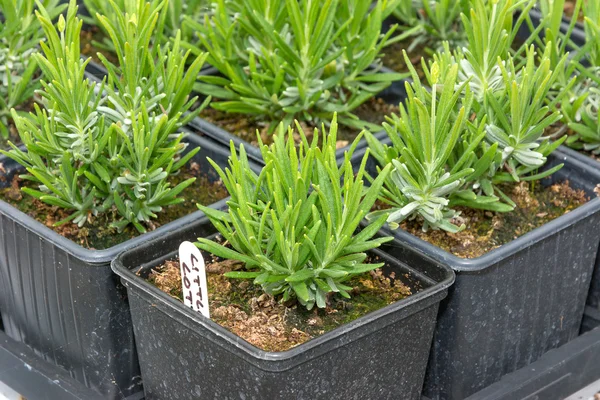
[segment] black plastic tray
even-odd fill
[[[593,308],[589,306],[586,306],[582,323],[581,334],[585,333],[593,329],[600,328],[600,310]]]
[[[154,287],[141,277],[151,269],[176,256],[176,250],[182,241],[211,236],[215,231],[206,218],[189,226],[121,254],[113,263],[113,270],[120,275],[128,291],[137,346],[147,399],[205,398],[210,399],[349,399],[419,399],[438,306],[455,277],[448,267],[424,263],[411,267],[394,259],[398,247],[392,244],[375,253],[390,262],[398,277],[408,273],[413,282],[419,282],[423,290],[403,300],[365,316],[285,352],[272,353],[260,350]],[[166,363],[170,368],[156,368]]]
[[[8,336],[31,347],[43,359],[65,368],[74,378],[108,397],[116,398],[138,392],[140,386],[139,371],[126,292],[110,269],[110,262],[119,253],[126,249],[173,231],[200,218],[204,213],[197,211],[143,235],[105,250],[88,250],[63,237],[5,202],[0,201],[0,307],[5,332]],[[185,139],[193,145],[202,147],[193,159],[212,181],[219,177],[204,157],[209,156],[221,165],[226,166],[230,150],[196,135],[190,135]],[[18,171],[17,164],[3,156],[0,160],[10,176]],[[222,200],[212,206],[222,208],[227,200]],[[261,166],[252,164],[257,172]]]

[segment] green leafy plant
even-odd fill
[[[540,58],[541,62],[537,63],[533,46],[527,49],[526,64],[519,69],[511,56],[497,63],[502,80],[501,84],[484,92],[485,104],[476,108],[469,78],[459,84],[460,52],[453,56],[447,51],[435,56],[430,68],[423,62],[426,79],[432,88],[427,91],[418,80],[416,70],[411,69],[415,81],[407,86],[408,99],[400,108],[400,115],[391,117],[384,127],[392,142],[391,146],[382,145],[371,133],[365,136],[380,167],[391,164],[395,167],[385,182],[380,199],[391,207],[388,222],[393,229],[403,220],[418,218],[422,220],[424,230],[431,228],[457,232],[465,226],[455,224],[458,214],[454,207],[463,206],[500,212],[510,212],[516,205],[499,187],[501,183],[539,180],[559,170],[562,164],[538,173],[548,157],[566,138],[553,141],[543,135],[545,129],[561,118],[560,112],[552,111],[554,104],[548,101],[549,94],[567,60],[565,55],[559,62],[555,71],[550,70],[549,48]],[[381,212],[375,211],[370,217],[377,217]],[[439,76],[444,76],[445,80],[439,83]]]
[[[394,17],[401,23],[400,34],[391,42],[412,38],[411,44],[407,49],[408,53],[421,46],[435,50],[441,49],[443,42],[448,42],[451,48],[458,48],[466,45],[466,36],[460,25],[460,16],[462,12],[468,12],[470,0],[402,0],[393,13]]]
[[[407,97],[404,105],[400,104],[400,116],[394,115],[383,125],[392,142],[391,146],[382,144],[369,132],[366,137],[374,157],[381,167],[393,165],[394,169],[387,178],[381,191],[380,200],[390,206],[391,210],[375,211],[368,218],[376,218],[389,211],[388,224],[396,229],[403,220],[418,218],[422,220],[424,230],[430,228],[456,232],[463,229],[465,225],[456,225],[453,220],[460,214],[452,208],[457,204],[500,211],[512,210],[493,196],[478,196],[469,185],[486,173],[495,159],[497,145],[489,146],[478,158],[475,152],[483,147],[485,121],[477,125],[469,122],[469,116],[472,111],[473,97],[467,82],[457,85],[459,64],[452,65],[442,75],[437,60],[429,69],[423,65],[432,86],[430,92],[416,79],[411,83],[406,83]],[[416,71],[412,69],[413,77],[417,77]]]
[[[511,47],[514,42],[519,29],[536,0],[471,0],[472,7],[468,15],[462,14],[463,27],[468,39],[469,47],[462,50],[464,57],[460,57],[459,81],[464,82],[468,80],[472,91],[478,103],[483,102],[488,91],[497,92],[504,90],[504,81],[498,60],[504,61],[514,52]],[[519,11],[519,17],[514,21],[515,11]],[[519,50],[515,53],[520,54],[523,50]]]
[[[600,67],[584,69],[583,77],[578,83],[573,91],[575,94],[570,103],[565,105],[570,115],[570,121],[567,126],[572,130],[574,134],[568,137],[566,142],[571,147],[576,149],[588,151],[596,155],[600,154],[600,125],[598,121],[598,113],[600,105],[600,78],[597,77],[600,73]]]
[[[382,36],[381,31],[382,20],[392,8],[386,0],[379,0],[371,9],[371,3],[363,0],[326,0],[322,1],[300,0],[249,0],[227,3],[223,0],[216,0],[214,16],[205,16],[204,24],[187,18],[188,25],[198,33],[198,44],[188,44],[196,51],[209,52],[208,62],[220,71],[220,76],[199,76],[196,88],[199,92],[212,95],[221,100],[212,104],[213,108],[232,113],[241,113],[270,123],[273,130],[281,120],[290,125],[294,119],[311,122],[316,126],[321,122],[330,122],[333,113],[338,113],[340,123],[361,128],[366,125],[352,114],[354,109],[402,76],[394,73],[382,73],[374,65],[393,30]]]
[[[183,22],[184,17],[188,16],[194,20],[199,20],[203,19],[204,14],[210,14],[211,9],[209,0],[170,0],[164,4],[165,12],[162,17],[164,21],[164,34],[158,35],[153,38],[153,42],[163,44],[171,38],[175,37],[178,31],[181,31],[182,39],[187,40],[193,37],[194,32],[187,28]],[[115,22],[120,16],[114,12],[116,4],[116,9],[123,10],[130,12],[136,8],[137,0],[82,0],[90,16],[82,16],[83,21],[92,26],[96,26],[103,31],[105,35],[109,35],[102,22],[100,17],[103,16]],[[94,46],[114,52],[114,48],[110,38],[106,37],[104,41],[100,42],[95,41]],[[164,2],[160,0],[152,0],[151,12]]]
[[[541,57],[541,61],[536,65],[534,46],[527,50],[527,63],[521,70],[517,70],[511,57],[504,67],[503,63],[498,63],[504,79],[504,92],[499,95],[490,92],[486,93],[488,125],[486,126],[487,138],[490,143],[498,143],[498,150],[502,155],[501,171],[494,171],[493,176],[494,182],[509,181],[524,181],[537,180],[550,175],[562,167],[562,164],[538,174],[529,175],[544,165],[548,155],[567,139],[564,137],[553,142],[547,137],[543,137],[545,129],[562,118],[558,111],[551,111],[560,97],[547,104],[550,91],[560,75],[567,59],[565,55],[560,61],[553,72],[550,68],[550,47]]]
[[[26,153],[12,144],[12,151],[4,153],[26,167],[28,174],[23,177],[38,184],[38,189],[24,188],[25,192],[46,203],[72,211],[69,217],[57,224],[73,221],[81,226],[96,215],[115,209],[121,218],[112,224],[120,230],[131,223],[141,232],[145,231],[145,224],[166,206],[180,202],[177,195],[192,183],[193,178],[171,188],[168,178],[178,171],[199,149],[183,154],[186,146],[182,141],[184,135],[176,130],[195,115],[195,111],[183,116],[197,99],[188,99],[195,77],[200,69],[205,57],[196,57],[186,73],[184,69],[189,54],[181,51],[178,38],[171,47],[149,46],[154,29],[159,29],[160,5],[151,12],[151,5],[140,0],[134,13],[124,12],[113,3],[114,13],[121,13],[117,24],[105,17],[99,18],[111,36],[120,64],[114,65],[101,56],[108,71],[107,82],[96,83],[85,78],[84,71],[89,60],[81,61],[79,40],[82,21],[78,19],[76,2],[72,0],[65,20],[61,14],[56,28],[52,25],[49,14],[42,7],[37,15],[47,36],[47,42],[41,44],[44,55],[34,55],[44,74],[42,97],[44,109],[36,105],[35,112],[25,118],[12,111],[21,138],[27,149]]]
[[[15,108],[20,115],[26,114],[23,110],[32,99],[35,91],[39,86],[39,69],[33,56],[39,50],[39,43],[43,36],[43,32],[34,12],[36,5],[35,0],[0,0],[0,12],[3,17],[0,23],[0,137],[9,137],[9,125],[12,120],[11,109]],[[48,11],[50,18],[55,18],[65,7],[58,5],[58,0],[46,0],[41,2]]]
[[[583,3],[584,24],[586,36],[586,44],[577,52],[581,56],[573,63],[577,69],[577,82],[570,94],[568,101],[561,102],[561,111],[565,114],[568,127],[575,133],[566,140],[570,146],[576,149],[589,151],[596,155],[600,154],[600,125],[598,121],[598,108],[600,104],[600,5],[592,1]]]
[[[226,247],[208,239],[199,239],[198,247],[218,256],[245,262],[247,271],[226,273],[228,277],[252,279],[269,294],[282,296],[283,302],[294,297],[310,310],[315,304],[320,308],[327,306],[327,296],[334,292],[348,298],[351,288],[343,283],[354,276],[378,268],[382,264],[368,264],[366,252],[392,239],[388,237],[373,238],[385,222],[386,216],[382,216],[357,233],[359,225],[374,203],[391,167],[385,168],[369,188],[363,187],[363,178],[368,154],[364,158],[355,177],[350,159],[352,151],[348,152],[342,165],[338,167],[336,159],[336,137],[338,125],[335,116],[326,135],[324,126],[320,147],[317,129],[311,144],[298,125],[302,142],[298,149],[290,131],[287,136],[282,124],[270,147],[261,144],[261,152],[266,165],[258,177],[249,167],[246,154],[242,145],[238,157],[232,144],[231,148],[230,167],[224,171],[212,162],[230,193],[229,210],[225,212],[199,206],[231,247]]]
[[[563,30],[563,20],[565,0],[539,0],[539,8],[543,17],[539,24],[543,29],[541,34],[532,35],[533,41],[528,41],[534,44],[540,53],[544,53],[549,55],[551,69],[560,73],[548,97],[549,103],[559,96],[564,100],[555,104],[563,116],[563,125],[557,136],[566,132],[567,124],[579,118],[575,116],[587,96],[587,90],[584,90],[586,85],[580,77],[577,83],[567,96],[563,96],[566,88],[572,84],[573,77],[577,75],[577,60],[585,54],[579,50],[579,46],[570,39],[578,20],[572,19],[567,29]],[[558,64],[571,48],[576,51],[569,54],[569,62],[561,69],[557,69]],[[574,13],[578,15],[582,4],[582,0],[576,0],[574,6]],[[527,23],[530,30],[534,30],[536,22],[528,18]]]

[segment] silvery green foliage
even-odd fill
[[[586,38],[586,44],[578,50],[579,58],[575,64],[577,68],[577,82],[570,94],[570,102],[562,101],[561,110],[566,116],[568,127],[575,133],[566,140],[571,147],[590,151],[595,154],[600,154],[600,125],[598,121],[598,108],[600,101],[600,5],[596,2],[590,1],[583,4],[584,23]]]
[[[290,130],[287,134],[282,124],[272,146],[260,145],[265,166],[258,177],[250,168],[242,145],[238,157],[232,142],[229,166],[224,172],[216,163],[211,161],[231,195],[226,212],[200,206],[226,241],[230,248],[205,238],[199,238],[198,247],[215,255],[244,262],[246,271],[226,273],[228,277],[252,279],[269,294],[282,296],[282,302],[294,298],[309,309],[326,307],[329,294],[337,293],[349,299],[351,288],[344,283],[352,277],[377,268],[383,264],[366,264],[367,252],[390,240],[388,236],[373,238],[385,222],[387,216],[383,215],[358,232],[359,225],[373,205],[391,167],[385,168],[369,188],[364,187],[363,180],[368,153],[355,176],[350,159],[352,151],[346,154],[344,162],[339,167],[336,158],[336,138],[338,125],[334,115],[329,132],[323,129],[321,139],[317,130],[310,144],[299,125],[298,132],[302,140],[298,148]]]
[[[558,170],[561,166],[550,169],[542,173],[531,176],[530,173],[535,171],[546,163],[547,156],[563,142],[565,138],[551,142],[549,138],[543,136],[545,129],[561,119],[561,113],[552,110],[554,103],[547,104],[550,91],[565,65],[566,57],[561,58],[554,71],[550,70],[550,47],[540,56],[540,60],[536,63],[534,47],[532,45],[527,51],[526,64],[519,70],[511,57],[505,62],[506,66],[499,62],[504,82],[504,89],[500,93],[489,91],[486,95],[486,104],[485,111],[488,122],[486,126],[487,140],[491,143],[498,143],[498,150],[502,156],[501,168],[493,174],[492,181],[515,181],[539,179]]]
[[[591,152],[596,155],[600,154],[600,125],[598,121],[598,113],[600,105],[600,67],[583,67],[585,72],[573,90],[574,96],[569,104],[570,108],[568,109],[571,113],[568,126],[575,134],[567,138],[567,142],[571,147]]]
[[[391,228],[397,228],[402,221],[416,218],[422,221],[424,231],[430,228],[458,232],[465,226],[456,224],[459,213],[452,207],[460,205],[506,212],[512,208],[500,202],[497,196],[477,195],[470,186],[489,170],[496,157],[497,145],[485,146],[483,142],[485,135],[483,123],[476,125],[468,120],[472,112],[473,96],[466,81],[457,87],[459,65],[455,63],[441,70],[436,58],[430,69],[423,65],[431,86],[430,92],[419,82],[417,72],[412,68],[414,82],[405,84],[408,96],[404,104],[400,104],[400,115],[394,115],[383,125],[392,142],[391,146],[383,145],[372,135],[367,133],[366,137],[373,154],[381,168],[391,164],[394,168],[385,182],[379,199],[391,207],[388,222]],[[388,211],[375,211],[368,218],[375,218]]]
[[[459,82],[465,82],[469,79],[469,84],[477,102],[482,103],[487,92],[491,91],[497,93],[504,90],[504,81],[498,60],[506,60],[512,52],[511,46],[514,42],[520,26],[535,3],[535,0],[471,0],[471,8],[468,14],[461,15],[464,30],[468,39],[469,46],[462,49],[464,56],[460,61]],[[519,11],[519,16],[515,22],[514,19],[515,11]]]
[[[444,42],[448,42],[451,48],[457,48],[467,45],[466,36],[460,25],[461,21],[460,14],[468,11],[471,0],[401,0],[393,13],[394,17],[400,22],[399,35],[391,41],[411,39],[411,44],[407,49],[408,53],[421,46],[437,50],[441,49]]]
[[[561,118],[561,114],[554,110],[556,105],[568,92],[559,95],[553,94],[553,88],[560,77],[567,61],[566,55],[557,63],[555,71],[550,69],[551,62],[550,57],[551,47],[546,48],[543,54],[536,54],[533,46],[527,48],[523,67],[517,64],[512,56],[498,60],[497,67],[502,80],[494,87],[488,87],[481,102],[475,102],[472,110],[477,122],[485,122],[486,146],[497,146],[497,153],[486,172],[473,181],[473,187],[478,193],[488,196],[497,196],[510,205],[514,205],[510,199],[502,193],[498,186],[502,182],[514,182],[540,179],[557,171],[561,165],[538,174],[534,172],[545,164],[547,156],[563,142],[564,138],[553,142],[543,135],[546,129]],[[463,54],[458,51],[451,54],[446,47],[446,52],[437,54],[434,58],[439,64],[443,76],[453,65],[461,65]],[[426,71],[426,77],[431,85],[431,76]]]
[[[578,47],[571,39],[571,35],[577,24],[577,18],[572,18],[566,30],[564,28],[564,21],[563,19],[566,0],[539,0],[539,6],[542,18],[539,22],[531,20],[529,15],[526,21],[529,29],[533,32],[528,43],[533,43],[540,52],[544,53],[547,48],[551,48],[548,54],[550,61],[550,68],[555,71],[559,62],[567,53],[569,49],[577,49]],[[575,54],[571,53],[570,57],[570,61],[556,81],[551,98],[554,94],[560,95],[570,83],[575,72],[577,58],[581,56],[580,52],[576,52]],[[582,0],[575,0],[574,5],[574,15],[578,15],[582,5]]]
[[[241,113],[270,123],[273,130],[281,120],[290,125],[294,119],[316,123],[329,122],[334,114],[338,112],[340,124],[362,127],[367,124],[360,121],[352,114],[354,109],[401,77],[393,73],[381,73],[376,65],[380,52],[393,32],[381,33],[382,20],[389,14],[395,1],[379,0],[372,6],[371,2],[362,0],[246,0],[235,2],[217,0],[214,4],[214,15],[201,21],[185,20],[198,34],[198,42],[188,44],[193,50],[209,52],[208,62],[220,72],[220,76],[199,76],[196,88],[200,92],[213,95],[221,100],[212,104],[213,108],[232,113]]]
[[[177,130],[199,111],[183,116],[197,99],[188,98],[205,57],[197,57],[189,63],[189,71],[184,70],[189,56],[181,51],[178,38],[171,47],[149,46],[153,31],[159,28],[161,5],[153,9],[141,0],[127,0],[125,8],[113,10],[121,16],[116,23],[103,16],[98,17],[110,34],[119,62],[116,66],[100,56],[108,71],[108,79],[100,84],[85,78],[84,71],[88,62],[80,58],[80,33],[82,21],[78,19],[76,1],[71,0],[66,19],[61,15],[56,27],[52,25],[49,14],[42,8],[37,15],[47,37],[46,42],[41,44],[44,55],[34,55],[44,74],[42,96],[44,108],[37,106],[35,112],[26,117],[12,113],[27,153],[12,145],[12,151],[4,153],[27,168],[27,179],[40,184],[38,189],[23,188],[25,192],[46,203],[70,210],[72,214],[60,224],[71,220],[81,226],[96,215],[115,209],[121,218],[112,224],[120,230],[131,223],[141,232],[163,207],[183,201],[176,196],[193,182],[192,178],[171,189],[168,178],[180,169],[198,149],[182,155],[186,146]]]
[[[35,0],[0,0],[0,12],[3,17],[0,23],[0,137],[8,137],[8,126],[12,120],[11,109],[16,108],[19,113],[24,113],[20,108],[28,103],[33,98],[34,92],[39,86],[39,71],[33,55],[38,52],[39,42],[43,37],[43,32],[34,12],[36,5]],[[46,0],[42,2],[51,17],[55,17],[66,6],[58,6],[59,0]]]

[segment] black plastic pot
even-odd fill
[[[597,310],[600,314],[600,255],[597,262],[588,297],[588,305]],[[597,170],[600,170],[600,162],[578,151],[564,147],[563,152],[573,159],[577,160],[582,163],[589,165]],[[586,41],[586,36],[582,24],[577,23],[572,33],[571,38],[576,45],[584,45]],[[538,24],[542,17],[539,11],[532,9],[530,13],[533,23]],[[566,32],[569,26],[569,22],[568,20],[563,23],[562,29]],[[589,325],[593,319],[587,319]],[[600,184],[600,180],[596,183]]]
[[[577,22],[572,32],[571,38],[575,44],[580,45],[578,46],[585,44],[586,38],[583,23]],[[533,23],[538,26],[543,17],[541,11],[533,8],[530,12],[530,16]],[[563,32],[567,32],[569,28],[571,21],[569,18],[563,17],[563,21],[561,24],[561,29]]]
[[[193,120],[189,125],[202,132],[217,142],[223,144],[229,144],[232,140],[238,148],[239,144],[243,144],[249,156],[256,161],[262,162],[262,155],[258,147],[223,129],[199,117]],[[392,83],[389,87],[380,92],[376,97],[380,98],[387,103],[396,105],[403,101],[406,97],[405,84],[405,80],[400,80]],[[351,144],[337,150],[336,152],[338,159],[342,159],[345,153],[349,148]],[[363,148],[367,146],[366,140],[362,139],[356,148]],[[376,137],[381,138],[385,137],[385,132],[379,132]],[[204,74],[218,74],[213,71],[205,71]],[[382,72],[394,72],[385,68]]]
[[[587,304],[592,308],[596,310],[600,313],[600,253],[596,262],[596,265],[587,301]],[[568,148],[563,151],[570,157],[583,164],[589,165],[590,169],[597,171],[600,171],[600,162],[575,150]],[[597,179],[595,183],[600,186],[600,179]]]
[[[576,338],[579,332],[600,238],[600,198],[596,198],[593,189],[600,180],[600,171],[572,157],[568,149],[560,148],[548,159],[547,168],[562,162],[565,166],[542,184],[568,179],[573,187],[585,190],[592,200],[575,210],[503,246],[475,259],[461,259],[402,230],[388,232],[396,237],[401,248],[398,257],[411,265],[418,265],[423,262],[434,262],[453,268],[457,275],[455,284],[441,305],[423,395],[436,399],[463,399],[498,380],[504,375],[530,364],[546,352]],[[354,157],[355,162],[362,157],[362,152],[357,152]],[[373,171],[375,164],[371,159],[367,167]]]
[[[90,250],[79,246],[6,203],[0,200],[0,308],[5,331],[8,336],[31,347],[43,359],[65,368],[74,378],[110,398],[120,398],[136,392],[140,387],[139,371],[126,292],[110,269],[110,262],[119,252],[172,231],[199,218],[204,214],[199,211],[165,225],[153,231],[105,250]],[[193,158],[213,181],[219,178],[206,160],[207,155],[222,165],[226,165],[230,151],[200,137],[191,134],[186,140],[193,146],[201,146],[201,151]],[[0,161],[6,170],[5,181],[0,181],[0,186],[9,184],[13,175],[19,172],[18,165],[5,157],[0,157]],[[225,199],[212,206],[225,207]]]
[[[594,329],[600,328],[600,310],[596,309],[586,306],[582,323],[581,334],[588,332]]]
[[[195,223],[121,254],[112,264],[114,271],[120,275],[128,291],[137,346],[147,399],[186,399],[190,398],[223,399],[368,399],[419,399],[438,306],[454,278],[451,269],[431,263],[422,263],[413,267],[396,260],[397,247],[394,243],[375,253],[386,260],[399,277],[407,274],[407,284],[424,289],[403,300],[365,316],[288,351],[275,353],[262,351],[154,287],[143,278],[151,269],[176,256],[176,250],[182,241],[214,235],[214,227],[204,218]]]
[[[28,347],[7,337],[4,333],[0,331],[0,381],[22,396],[20,399],[74,400],[102,400],[104,397],[73,379],[69,373],[58,367],[42,360]],[[3,392],[0,388],[0,397]]]
[[[547,353],[536,362],[502,378],[502,380],[467,398],[467,400],[512,400],[519,399],[562,400],[590,384],[600,379],[600,369],[597,362],[600,358],[600,328],[594,331],[587,333],[560,347]]]

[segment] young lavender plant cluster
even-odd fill
[[[11,109],[15,108],[19,114],[24,115],[34,95],[35,90],[39,87],[40,72],[34,56],[38,51],[38,45],[43,36],[40,24],[34,13],[36,6],[36,0],[1,0],[0,5],[0,13],[3,17],[0,21],[0,138],[8,138],[10,126],[12,122]],[[65,7],[60,5],[58,0],[46,0],[41,3],[46,9],[50,16],[56,17]]]
[[[23,117],[13,110],[12,114],[27,152],[13,144],[11,151],[4,153],[24,166],[28,173],[24,178],[35,183],[36,188],[26,187],[22,191],[48,204],[61,207],[71,212],[70,216],[58,224],[72,221],[81,226],[96,216],[116,208],[119,218],[112,223],[119,230],[131,224],[141,232],[163,207],[182,201],[176,196],[193,182],[193,177],[172,188],[168,178],[178,171],[199,149],[194,149],[185,154],[186,144],[182,142],[184,135],[177,132],[178,128],[194,117],[201,109],[188,113],[196,99],[190,97],[191,88],[204,60],[203,56],[193,57],[186,72],[185,66],[190,56],[181,49],[179,39],[164,47],[150,45],[153,31],[163,29],[159,23],[164,3],[153,9],[149,3],[129,1],[123,10],[113,3],[114,14],[121,13],[115,22],[104,16],[98,17],[109,33],[119,61],[116,66],[100,55],[109,75],[101,84],[85,77],[84,71],[88,61],[81,60],[79,39],[82,22],[77,16],[77,7],[72,0],[66,18],[61,15],[55,27],[51,21],[52,16],[43,8],[36,13],[48,40],[41,43],[42,54],[33,55],[44,74],[41,92],[43,108],[36,104],[34,113]]]
[[[204,14],[204,20],[195,20],[187,16],[185,22],[197,35],[197,40],[186,44],[197,52],[208,51],[208,62],[219,71],[219,75],[201,75],[195,88],[201,93],[214,96],[218,101],[212,104],[213,108],[231,113],[243,114],[269,124],[272,132],[281,120],[289,126],[296,119],[318,126],[323,122],[329,124],[334,113],[338,114],[338,123],[362,129],[370,123],[360,120],[353,111],[402,76],[394,73],[381,73],[380,53],[395,29],[382,33],[382,22],[392,11],[397,1],[379,0],[373,4],[360,0],[289,1],[269,0],[249,0],[238,2],[219,0],[214,3],[213,15]]]
[[[575,134],[567,140],[568,144],[577,149],[588,151],[595,155],[600,155],[600,125],[598,121],[598,113],[600,104],[600,5],[596,2],[585,2],[577,1],[575,11],[582,5],[586,38],[586,44],[579,51],[578,62],[574,64],[577,69],[578,80],[573,90],[569,104],[566,108],[569,112],[568,117],[568,126]]]
[[[582,14],[585,38],[585,42],[582,46],[575,43],[572,37],[578,18],[573,18],[566,29],[562,29],[563,10],[565,5],[565,0],[545,0],[540,3],[542,13],[545,17],[540,25],[544,30],[543,38],[536,38],[536,46],[549,51],[552,67],[571,50],[568,64],[562,70],[553,90],[556,95],[550,96],[549,104],[561,113],[562,117],[561,121],[562,126],[557,133],[567,137],[566,143],[572,148],[585,151],[597,156],[600,152],[600,126],[598,122],[598,108],[600,104],[600,48],[598,42],[600,38],[600,5],[593,1],[587,2],[580,0],[575,1],[573,7],[574,16]],[[565,97],[558,94],[567,92]]]
[[[349,299],[352,288],[343,283],[353,277],[381,267],[383,263],[368,263],[366,252],[390,241],[391,237],[374,237],[386,221],[386,216],[380,217],[356,234],[359,225],[373,206],[391,166],[386,167],[368,188],[363,185],[367,153],[355,175],[350,159],[353,152],[348,153],[339,167],[336,156],[337,121],[335,115],[328,132],[322,127],[322,138],[317,130],[310,144],[299,125],[298,131],[302,138],[302,144],[297,149],[290,128],[286,138],[286,128],[281,124],[272,146],[260,145],[265,165],[259,176],[251,171],[243,146],[238,157],[232,144],[231,150],[230,167],[225,171],[212,162],[231,194],[227,212],[199,206],[208,216],[230,247],[218,244],[210,239],[199,239],[198,247],[215,255],[244,262],[247,271],[226,273],[231,278],[250,278],[272,296],[282,294],[282,302],[295,298],[310,310],[315,304],[320,308],[325,308],[328,302],[327,297],[334,292]]]
[[[429,65],[423,60],[423,67],[427,88],[423,87],[416,72],[404,54],[413,76],[413,82],[406,84],[408,97],[398,116],[392,116],[384,126],[392,145],[382,145],[372,134],[366,134],[369,144],[380,166],[394,165],[381,193],[381,200],[392,209],[387,221],[396,229],[403,220],[421,219],[423,229],[441,229],[455,233],[465,228],[460,222],[457,206],[501,212],[511,212],[516,205],[502,189],[501,185],[508,182],[535,181],[550,175],[560,169],[562,164],[538,173],[548,157],[566,138],[553,141],[543,136],[546,129],[562,117],[553,107],[564,95],[555,94],[549,102],[551,91],[565,67],[566,55],[551,69],[550,50],[537,55],[533,46],[525,48],[525,55],[513,54],[511,47],[520,22],[513,24],[514,9],[523,2],[514,4],[509,0],[500,0],[486,4],[481,0],[473,2],[477,7],[470,10],[470,18],[462,14],[464,31],[473,45],[463,50],[451,51],[446,41],[443,51],[435,55]],[[376,211],[370,217],[377,217],[386,211]]]
[[[184,16],[189,16],[194,20],[203,18],[203,15],[211,15],[211,2],[207,0],[172,0],[167,3],[159,0],[152,0],[149,12],[155,12],[159,7],[166,10],[160,13],[160,20],[158,24],[165,26],[155,31],[151,40],[155,43],[163,44],[176,37],[178,32],[185,41],[193,38],[193,31],[189,30],[183,23]],[[112,1],[99,0],[82,0],[89,15],[81,17],[86,24],[98,27],[106,36],[103,41],[93,41],[97,47],[114,53],[115,49],[110,37],[110,32],[106,28],[102,20],[101,16],[105,17],[114,22],[118,20],[120,16],[120,11],[132,6],[137,1],[125,0],[114,0],[114,5]]]

